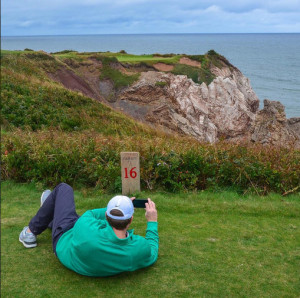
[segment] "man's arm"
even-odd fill
[[[148,199],[148,203],[145,204],[146,208],[146,214],[145,214],[147,221],[147,225],[146,236],[145,238],[150,245],[151,247],[151,255],[149,261],[149,265],[153,264],[157,259],[158,255],[159,241],[158,233],[157,212],[155,204],[151,199]]]

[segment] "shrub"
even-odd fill
[[[240,146],[222,143],[214,145],[199,144],[195,141],[184,138],[171,138],[167,140],[158,136],[149,137],[145,136],[118,137],[104,136],[95,132],[87,132],[66,133],[59,131],[42,131],[34,132],[17,130],[10,135],[4,134],[2,144],[2,178],[21,182],[38,181],[51,187],[62,181],[77,186],[97,187],[110,192],[120,190],[120,151],[139,151],[141,158],[141,183],[143,189],[160,189],[173,192],[199,190],[210,188],[216,189],[223,188],[233,188],[242,192],[253,192],[264,194],[271,191],[283,193],[299,186],[300,164],[300,151],[292,150],[254,146]]]
[[[208,51],[207,54],[207,55],[214,56],[219,56],[219,54],[214,50],[212,49]]]

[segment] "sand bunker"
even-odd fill
[[[187,65],[201,68],[201,63],[190,59],[186,57],[182,57],[179,61],[180,64],[183,64]]]
[[[173,65],[169,65],[164,63],[157,63],[153,65],[154,68],[159,71],[171,71],[175,68],[174,67]]]

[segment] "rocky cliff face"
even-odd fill
[[[284,106],[280,102],[276,101],[271,101],[266,99],[264,102],[264,108],[256,114],[255,120],[252,127],[253,132],[251,138],[252,142],[258,142],[264,144],[279,146],[300,148],[300,118],[287,119],[284,110]]]
[[[100,77],[102,64],[95,59],[90,61],[88,66],[93,68],[93,72],[85,70],[80,72],[84,74],[79,77],[70,70],[71,64],[68,64],[68,71],[61,71],[52,77],[61,82],[67,87],[75,90],[79,90],[88,96],[105,102],[111,106],[122,111],[136,119],[161,128],[167,131],[190,135],[203,142],[214,143],[222,139],[235,142],[250,141],[266,145],[287,146],[293,146],[300,147],[300,118],[286,119],[283,106],[278,102],[264,101],[264,108],[258,112],[259,101],[250,84],[249,80],[235,67],[228,62],[224,57],[220,56],[222,58],[217,65],[211,64],[209,71],[214,77],[211,83],[196,83],[185,75],[176,75],[171,72],[175,66],[159,63],[152,67],[146,66],[139,68],[114,63],[113,67],[126,74],[139,71],[140,75],[139,80],[130,86],[115,90],[113,82],[109,80],[100,81]],[[201,69],[201,63],[193,61],[188,58],[181,58],[180,63]],[[68,80],[61,80],[67,72]]]
[[[135,105],[135,111],[139,105],[147,106],[143,113],[143,119],[154,124],[159,124],[171,130],[190,135],[201,141],[214,143],[221,139],[235,142],[248,141],[269,145],[300,148],[300,118],[286,119],[284,107],[280,102],[265,100],[263,109],[258,112],[259,100],[251,87],[248,79],[238,70],[225,67],[221,69],[214,68],[213,73],[217,76],[209,86],[204,83],[200,85],[195,83],[185,76],[152,71],[142,73],[139,81],[121,93],[120,99],[125,110],[129,113]]]
[[[158,123],[168,127],[168,129],[181,132],[185,134],[192,135],[200,141],[206,141],[212,143],[216,142],[221,138],[231,139],[242,138],[249,133],[249,127],[254,120],[256,112],[258,108],[259,101],[255,94],[252,90],[248,81],[238,70],[224,72],[225,76],[218,76],[207,86],[204,82],[200,85],[195,83],[190,79],[183,75],[174,75],[170,73],[165,73],[150,71],[142,73],[139,81],[121,93],[120,100],[127,103],[130,108],[133,105],[149,105],[143,119],[152,123]]]

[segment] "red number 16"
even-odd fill
[[[136,178],[137,176],[137,175],[136,171],[133,170],[137,167],[133,167],[130,171],[129,174],[131,178]],[[129,169],[125,168],[125,178],[129,178],[128,175],[128,170]]]

